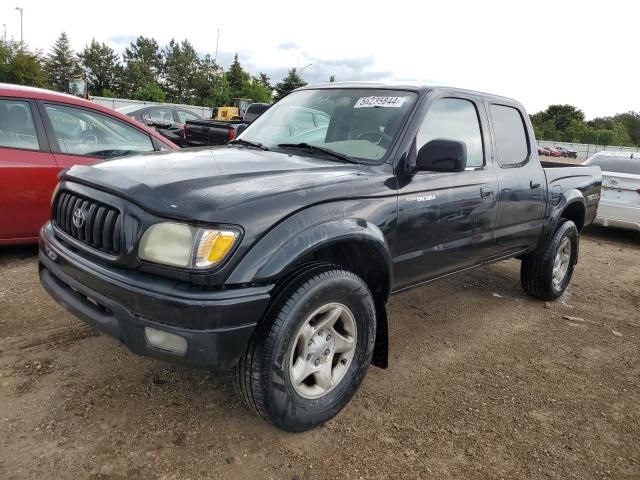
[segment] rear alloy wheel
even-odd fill
[[[322,424],[340,412],[352,398],[362,382],[372,358],[375,343],[376,317],[373,298],[367,286],[360,277],[337,266],[321,264],[312,266],[297,274],[282,287],[265,317],[257,326],[246,353],[237,366],[235,380],[236,389],[246,404],[265,420],[287,431],[304,431]]]
[[[554,300],[563,294],[571,279],[574,267],[577,261],[578,251],[578,231],[573,221],[566,219],[561,219],[552,235],[543,240],[535,251],[522,257],[521,270],[521,282],[525,291],[533,297],[545,300]]]

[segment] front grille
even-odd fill
[[[102,203],[73,193],[63,191],[57,195],[53,208],[53,218],[56,226],[65,233],[84,244],[112,255],[119,255],[121,246],[121,216],[118,210]],[[76,218],[74,223],[74,214]]]

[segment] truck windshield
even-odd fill
[[[246,129],[241,135],[241,139],[260,144],[270,149],[288,149],[297,144],[311,145],[328,149],[351,158],[376,161],[384,158],[388,149],[394,142],[405,119],[415,103],[417,97],[416,93],[398,90],[368,89],[319,89],[294,92],[275,104]]]

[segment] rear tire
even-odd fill
[[[246,405],[265,420],[282,429],[295,432],[308,430],[324,423],[341,411],[351,399],[361,384],[372,358],[375,343],[376,321],[374,301],[370,292],[363,280],[354,274],[332,265],[316,265],[296,275],[280,292],[261,323],[257,326],[246,353],[236,367],[235,384],[237,390]]]
[[[566,289],[571,279],[574,267],[577,261],[579,240],[577,227],[572,220],[561,219],[552,235],[535,251],[524,256],[521,263],[521,283],[525,292],[533,297],[545,300],[553,300],[561,296]]]

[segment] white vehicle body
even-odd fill
[[[601,225],[640,231],[640,158],[634,158],[625,153],[624,156],[596,154],[584,163],[599,166],[602,170],[602,186],[601,197],[596,218],[593,223]]]

